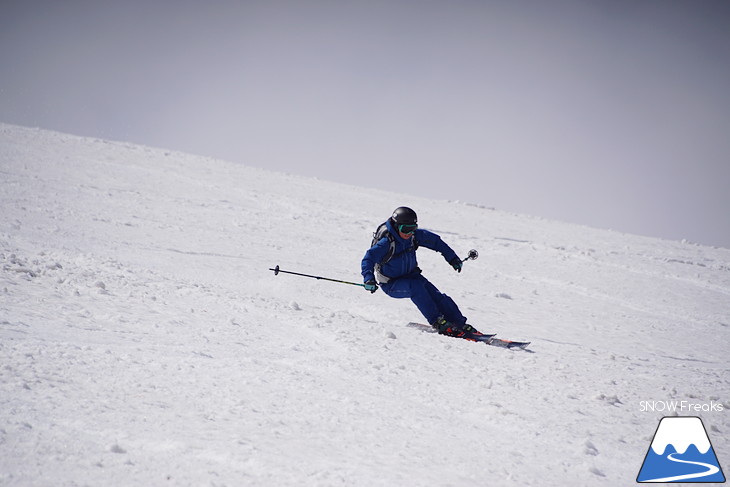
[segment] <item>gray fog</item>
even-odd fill
[[[2,122],[181,150],[273,170],[445,200],[457,200],[505,210],[650,236],[730,247],[730,1],[578,0],[452,0],[148,1],[59,1],[3,0],[0,4],[0,118]]]

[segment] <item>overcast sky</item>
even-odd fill
[[[446,200],[460,200],[500,209],[640,234],[730,247],[730,0],[535,0],[441,0],[157,1],[0,0],[0,121],[181,150],[264,168]]]

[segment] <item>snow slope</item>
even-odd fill
[[[690,404],[720,403],[724,411],[683,412],[703,417],[721,465],[729,466],[730,250],[652,239],[507,213],[456,202],[429,200],[256,169],[239,164],[163,150],[0,124],[0,486],[160,485],[547,486],[633,485],[660,418],[667,413],[642,411],[641,401],[684,401]],[[424,274],[459,303],[473,325],[506,338],[532,340],[532,353],[510,351],[421,332],[404,325],[420,318],[412,304],[356,287],[269,272],[272,267],[360,282],[359,263],[377,224],[403,203],[417,209],[422,226],[438,232],[462,256],[473,247],[481,253],[457,275],[437,253],[418,251]]]

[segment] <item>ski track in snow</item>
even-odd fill
[[[0,485],[277,485],[580,486],[633,484],[660,414],[639,412],[639,400],[722,401],[729,408],[730,250],[652,239],[496,211],[455,202],[436,201],[271,172],[187,154],[0,124],[0,446]],[[377,225],[402,203],[416,208],[423,226],[438,232],[461,255],[475,247],[481,254],[456,275],[437,253],[418,251],[424,274],[456,300],[475,327],[507,339],[532,341],[530,355],[408,329],[407,322],[422,320],[412,304],[344,285],[270,273],[269,266],[359,282],[359,262]],[[704,414],[720,463],[729,458],[727,413]]]

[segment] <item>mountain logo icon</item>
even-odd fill
[[[724,483],[726,480],[702,421],[699,417],[664,417],[660,422],[649,448],[637,478],[637,483],[662,483],[677,482],[700,483]]]

